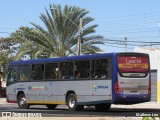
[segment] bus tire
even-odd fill
[[[24,94],[20,94],[18,97],[18,100],[17,100],[19,108],[26,109],[27,109],[31,106],[30,105],[26,103],[26,98]]]
[[[53,104],[52,104],[48,104],[46,105],[49,110],[53,110],[58,106]]]
[[[112,104],[97,104],[99,105],[95,105],[95,107],[96,111],[103,112],[108,111],[110,109],[111,105]]]
[[[85,108],[84,107],[83,105],[78,105],[77,102],[77,98],[75,94],[73,93],[72,93],[68,95],[67,100],[67,105],[70,111],[81,111]]]

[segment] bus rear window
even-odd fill
[[[139,73],[148,72],[149,66],[149,59],[147,55],[143,56],[135,56],[137,55],[131,56],[126,56],[128,55],[123,56],[119,55],[118,57],[117,55],[118,63],[118,68],[119,72],[134,72]]]

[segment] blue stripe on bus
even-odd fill
[[[53,58],[38,59],[32,60],[23,60],[11,62],[10,65],[15,65],[22,64],[20,65],[27,64],[37,64],[44,63],[59,62],[72,61],[76,60],[74,61],[79,61],[79,60],[81,61],[86,60],[90,59],[88,60],[92,59],[96,59],[97,57],[97,59],[101,58],[112,57],[114,53],[106,53],[102,54],[96,54],[88,55],[74,56],[63,57]]]

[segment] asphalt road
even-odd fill
[[[117,117],[136,117],[138,115],[157,115],[157,113],[160,117],[160,109],[150,108],[126,108],[124,105],[124,108],[112,107],[109,111],[105,112],[99,112],[95,111],[94,107],[84,107],[86,108],[82,111],[74,111],[76,112],[69,111],[65,105],[60,105],[54,110],[48,110],[46,106],[42,105],[33,105],[28,109],[21,109],[16,105],[18,104],[4,104],[0,105],[0,112],[6,112],[23,113],[39,113],[43,116],[41,117],[114,117],[112,116]],[[1,117],[1,113],[0,115]]]

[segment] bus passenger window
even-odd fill
[[[75,64],[75,77],[76,79],[83,78],[89,78],[90,76],[90,61],[89,60],[87,61],[76,61]],[[78,74],[78,78],[77,76]]]
[[[60,70],[62,75],[62,79],[73,79],[73,62],[63,62],[61,63],[60,64]]]
[[[79,71],[75,71],[75,78],[78,79],[80,78],[81,74]]]
[[[103,59],[99,60],[92,60],[92,64],[91,77],[97,79],[103,79],[108,78],[109,75],[107,74],[109,74],[108,71],[109,70],[108,65],[108,59]]]
[[[36,65],[33,65],[32,68],[32,79],[35,80],[43,80],[44,78],[44,64],[40,64]]]
[[[22,65],[24,66],[20,66],[19,71],[19,79],[20,81],[24,81],[29,80],[29,75],[30,71],[29,73],[30,69],[30,66],[28,65]]]
[[[46,80],[53,79],[57,79],[56,74],[55,72],[58,67],[58,63],[46,63],[45,66],[45,78]]]

